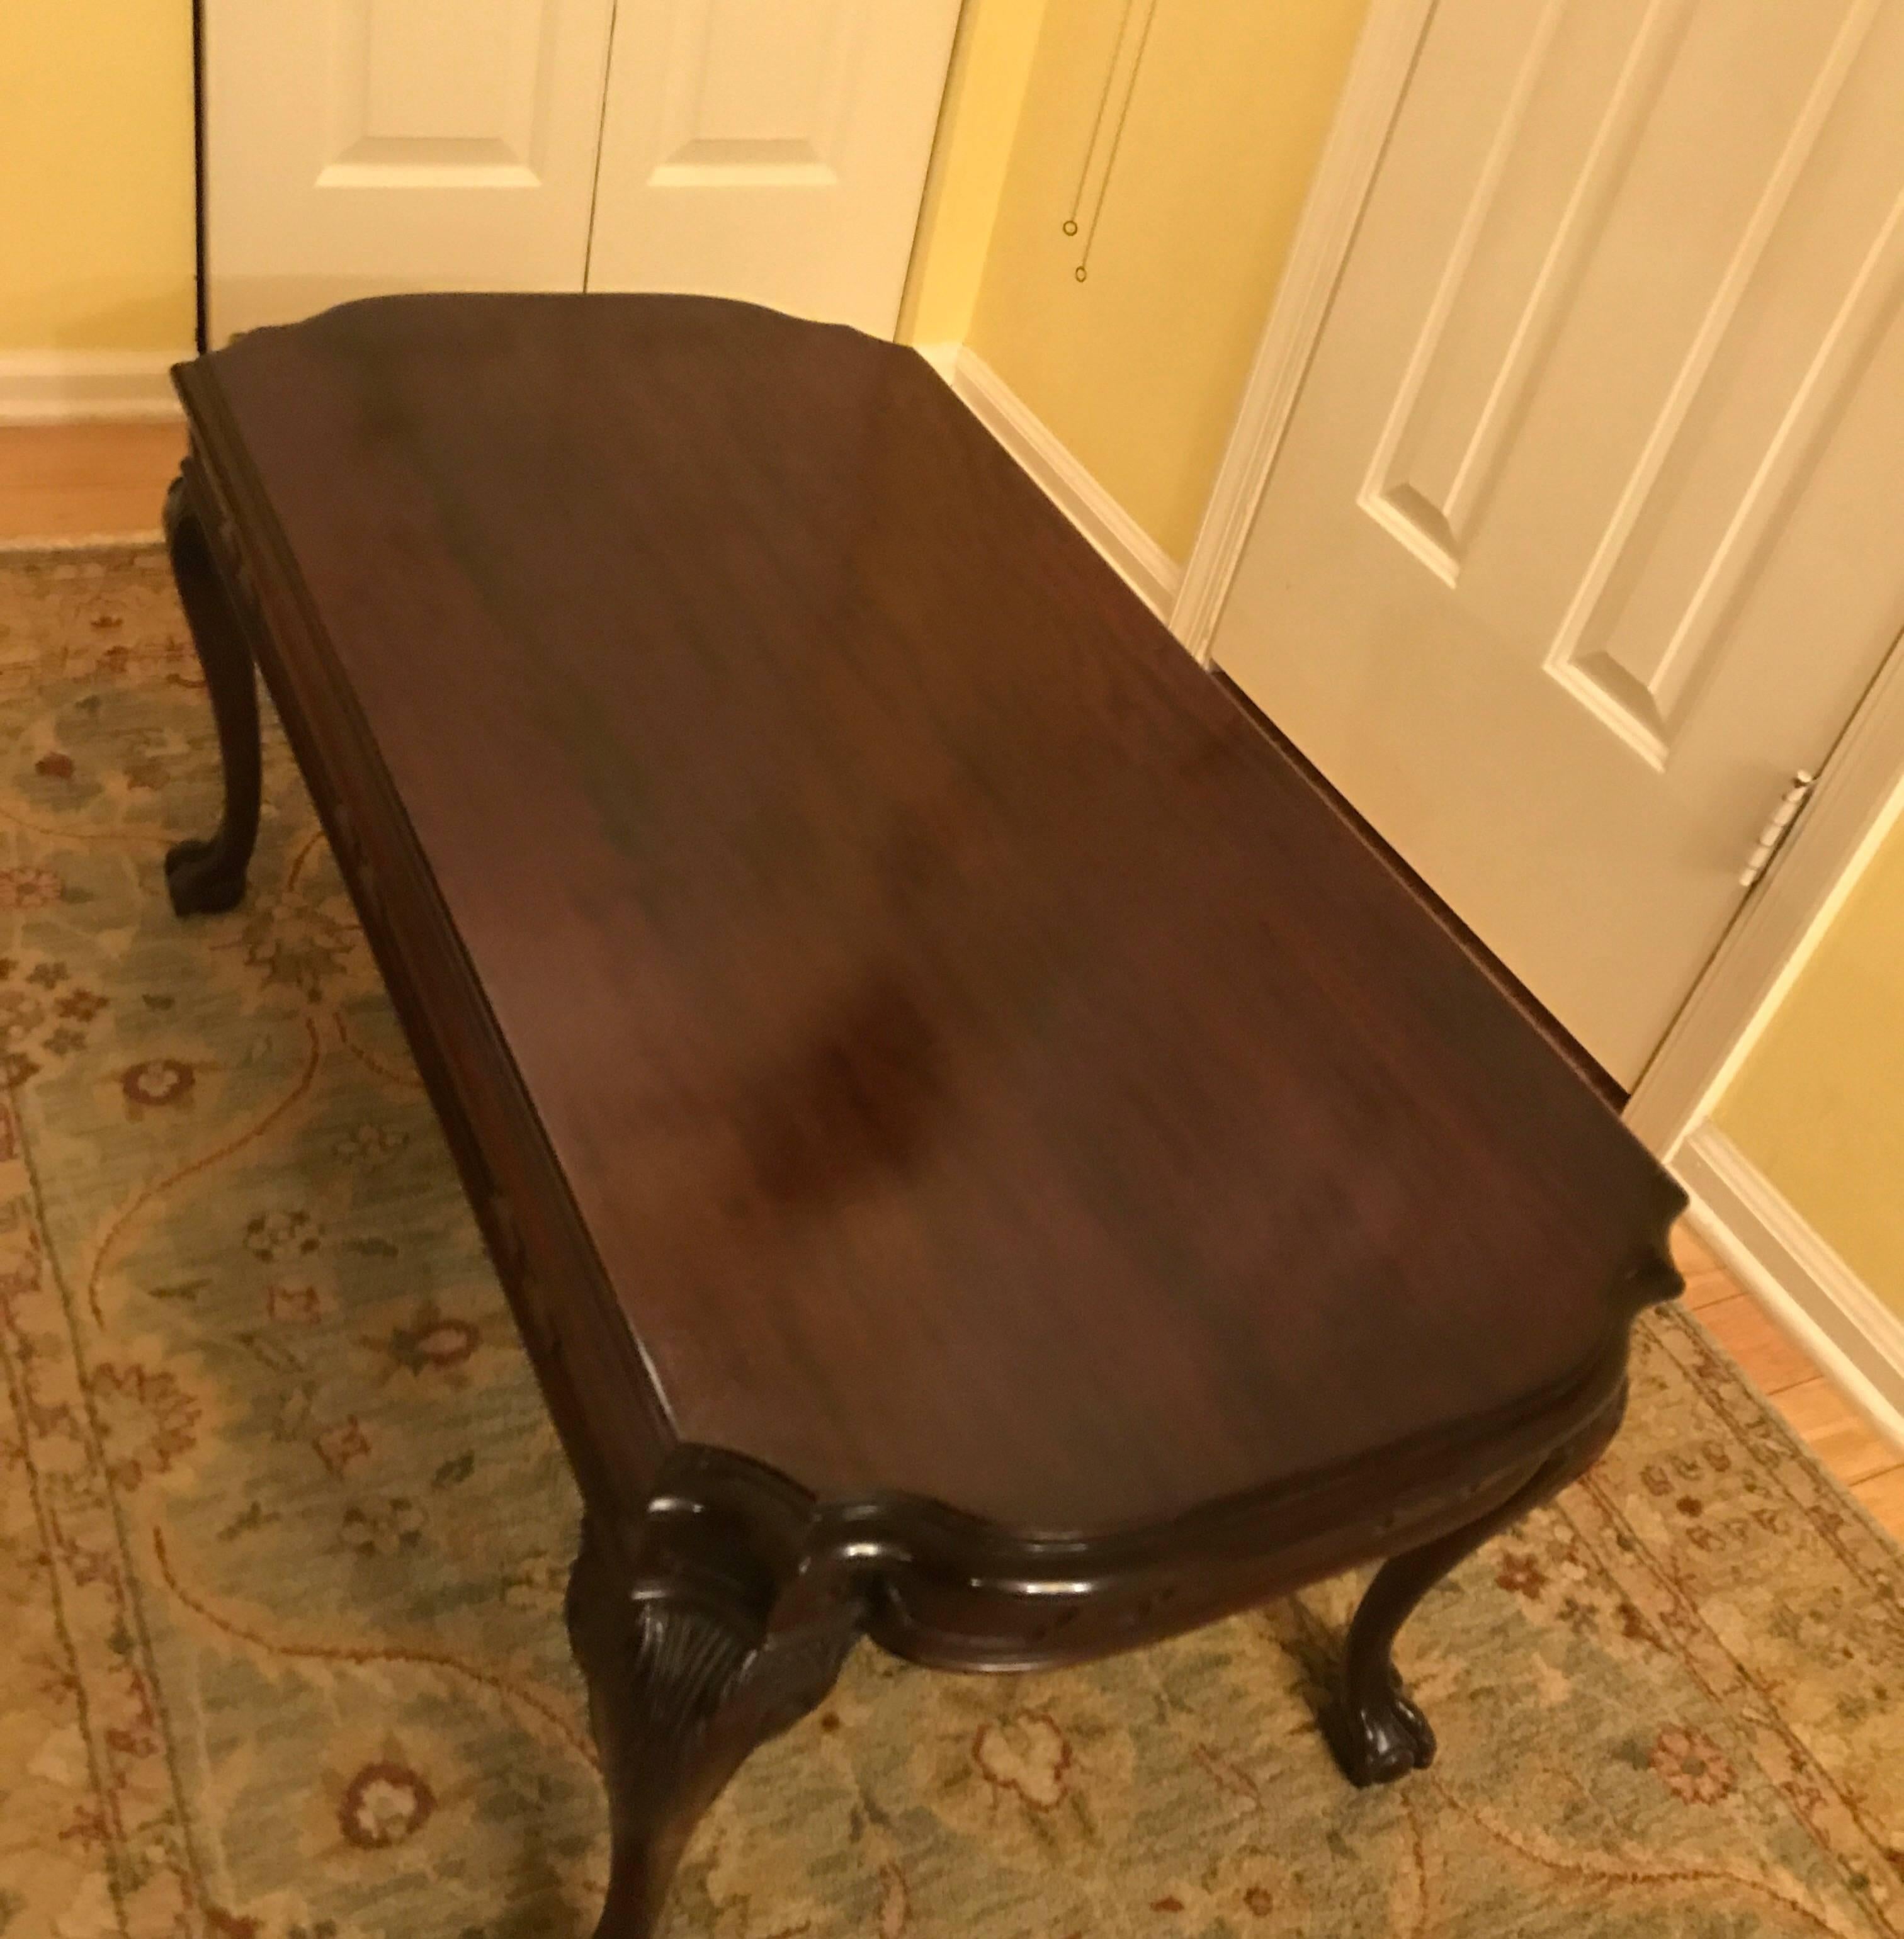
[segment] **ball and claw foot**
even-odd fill
[[[232,869],[215,842],[190,838],[177,843],[167,853],[164,864],[169,895],[175,913],[180,916],[222,913],[236,907],[245,891],[245,870]]]
[[[1395,1670],[1391,1652],[1399,1630],[1427,1593],[1494,1533],[1509,1525],[1584,1471],[1609,1441],[1622,1417],[1626,1394],[1623,1381],[1615,1394],[1483,1513],[1421,1545],[1392,1555],[1378,1569],[1360,1600],[1346,1636],[1339,1693],[1318,1719],[1336,1761],[1350,1782],[1359,1787],[1391,1782],[1432,1763],[1437,1749],[1434,1734]]]
[[[1326,1712],[1321,1721],[1326,1738],[1340,1768],[1358,1788],[1392,1782],[1433,1762],[1437,1745],[1431,1726],[1409,1695],[1392,1667],[1372,1692],[1357,1702],[1344,1695]]]

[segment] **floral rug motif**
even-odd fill
[[[581,1939],[605,1881],[605,1807],[559,1612],[578,1505],[434,1122],[297,777],[274,732],[252,890],[233,915],[181,924],[168,912],[160,864],[169,842],[216,820],[216,750],[195,661],[158,553],[120,549],[0,561],[0,1935],[27,1939]],[[684,1861],[668,1928],[678,1939],[1214,1939],[1795,1935],[1904,1939],[1904,1557],[1828,1480],[1687,1317],[1668,1310],[1640,1330],[1629,1425],[1597,1470],[1438,1589],[1403,1638],[1402,1660],[1443,1739],[1439,1763],[1401,1786],[1358,1794],[1336,1776],[1310,1717],[1354,1586],[1338,1582],[1163,1648],[1060,1676],[962,1679],[924,1673],[861,1648],[824,1709],[755,1758],[711,1815]]]

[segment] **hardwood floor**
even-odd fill
[[[183,422],[127,424],[91,423],[57,425],[0,426],[0,544],[26,540],[157,534],[164,495],[184,452],[185,434]]]
[[[1740,1286],[1695,1233],[1683,1222],[1674,1235],[1674,1253],[1686,1281],[1685,1304],[1835,1475],[1891,1534],[1904,1542],[1904,1450],[1876,1429],[1841,1389],[1781,1327],[1756,1299]]]
[[[185,436],[181,424],[90,425],[0,428],[0,546],[23,539],[157,531],[162,498],[181,457]],[[1674,1248],[1688,1282],[1685,1302],[1831,1471],[1893,1534],[1904,1541],[1904,1451],[1874,1429],[1842,1390],[1735,1282],[1689,1228],[1680,1227]]]

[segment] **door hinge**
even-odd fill
[[[1748,890],[1758,884],[1786,839],[1815,784],[1815,776],[1810,771],[1801,769],[1797,772],[1761,830],[1755,848],[1738,877],[1739,886]]]

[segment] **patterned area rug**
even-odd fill
[[[167,913],[159,864],[167,842],[216,818],[216,756],[195,663],[157,554],[125,551],[0,562],[0,1040],[6,1082],[0,1156],[0,1931],[9,1939],[559,1939],[586,1933],[605,1876],[604,1807],[559,1612],[577,1505],[433,1122],[295,773],[276,743],[251,896],[233,915],[180,925]],[[1245,1936],[1904,1934],[1904,1559],[1828,1481],[1687,1319],[1668,1311],[1642,1332],[1630,1425],[1598,1469],[1437,1590],[1404,1640],[1403,1660],[1442,1734],[1442,1761],[1402,1787],[1358,1795],[1336,1776],[1309,1718],[1353,1585],[1338,1583],[1167,1648],[1061,1676],[962,1679],[919,1673],[862,1648],[827,1709],[754,1760],[704,1826],[682,1870],[669,1931],[727,1939],[1245,1939]]]

